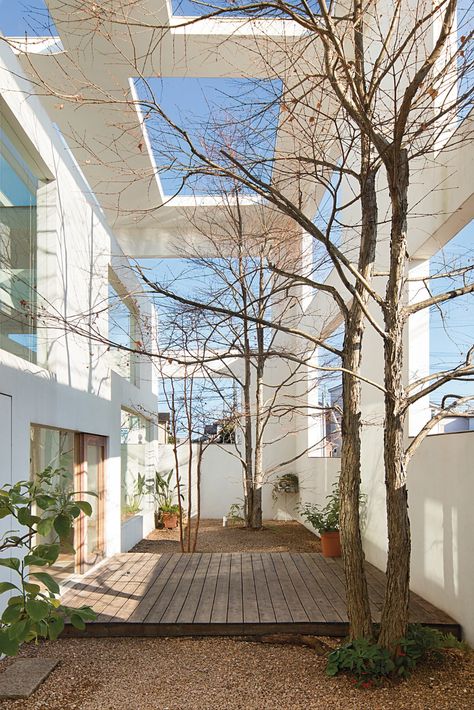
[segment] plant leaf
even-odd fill
[[[66,538],[69,534],[71,527],[71,523],[69,517],[63,514],[59,514],[54,521],[54,529],[58,534],[60,538]]]
[[[49,622],[49,638],[52,640],[56,640],[64,629],[64,621],[61,617],[57,616],[52,618]]]
[[[46,536],[50,534],[53,528],[54,517],[46,517],[39,521],[37,525],[37,532],[42,536]]]
[[[0,594],[5,593],[3,592],[9,591],[14,589],[18,589],[18,587],[12,583],[8,582],[1,582],[0,585]]]
[[[58,584],[51,575],[45,572],[36,572],[31,574],[42,583],[48,590],[54,594],[59,594],[60,588]]]
[[[72,625],[79,630],[85,630],[85,624],[83,620],[78,614],[75,613],[71,615],[70,620]]]
[[[26,610],[28,614],[33,621],[40,621],[44,619],[48,616],[50,610],[50,606],[44,601],[38,600],[28,600],[26,603]]]
[[[2,566],[18,571],[20,567],[20,560],[12,557],[13,558],[4,558],[0,559],[0,566]]]
[[[8,633],[2,630],[0,633],[0,652],[8,656],[13,656],[17,655],[19,648],[19,643],[17,639],[10,639]]]
[[[92,507],[90,503],[86,501],[75,501],[76,506],[79,507],[82,512],[86,515],[90,517],[91,516],[93,511]]]

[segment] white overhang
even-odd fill
[[[82,8],[79,0],[46,0],[59,37],[16,39],[16,46],[23,67],[28,76],[43,87],[40,93],[51,118],[59,127],[126,253],[134,257],[175,255],[184,237],[199,241],[200,229],[194,229],[202,213],[203,226],[215,217],[218,222],[222,206],[217,199],[175,197],[169,200],[163,192],[153,154],[142,125],[142,118],[138,110],[132,77],[175,77],[268,79],[270,65],[272,78],[292,73],[290,48],[301,47],[301,61],[314,68],[320,61],[314,41],[306,41],[304,30],[296,23],[278,19],[253,20],[234,18],[205,19],[183,27],[184,18],[173,16],[168,2],[156,0],[138,0],[125,8],[117,1],[117,12],[112,20],[100,21],[100,13]],[[297,137],[281,115],[276,140],[275,155],[290,159],[297,149]],[[312,211],[321,194],[314,194],[314,185],[295,185],[290,182],[280,188],[289,192],[298,189],[308,203],[308,211]],[[249,198],[243,205],[249,217],[255,201]]]

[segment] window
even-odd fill
[[[138,324],[138,311],[136,305],[130,295],[128,295],[120,282],[112,272],[109,281],[109,339],[113,346],[111,351],[112,361],[112,369],[135,385],[139,385],[139,363],[136,355],[126,348],[133,349],[140,338]]]
[[[148,480],[154,475],[151,440],[151,422],[139,414],[122,409],[121,418],[121,499],[122,521],[142,511],[147,502],[146,493]]]
[[[474,344],[474,312],[473,308],[474,296],[471,292],[432,307],[429,313],[429,365],[431,374],[452,370],[461,365],[465,364],[468,353]],[[432,278],[429,285],[432,295],[434,295],[473,284],[474,252],[473,248],[474,220],[469,223],[438,252],[430,259],[430,274]],[[429,398],[429,408],[432,416],[437,414],[441,407],[453,406],[457,398],[473,397],[458,409],[455,416],[444,417],[430,433],[444,433],[474,430],[474,380],[470,375],[458,380],[454,379],[432,392]]]
[[[340,358],[322,348],[318,348],[309,361],[308,374],[308,446],[309,450],[308,455],[312,457],[340,457],[341,453],[342,381],[341,365]],[[335,330],[327,340],[328,345],[341,349],[343,338],[343,327]]]
[[[15,135],[7,120],[2,115],[0,133],[0,347],[31,362],[37,361],[36,297],[37,275],[37,209],[36,202],[39,180],[31,171],[15,143]]]

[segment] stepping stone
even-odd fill
[[[28,698],[49,675],[58,664],[59,660],[43,658],[32,659],[26,658],[24,659],[18,659],[4,671],[0,673],[0,699],[13,699]]]

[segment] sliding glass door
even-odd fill
[[[73,533],[69,540],[62,540],[59,558],[53,566],[52,573],[60,582],[75,573],[82,573],[95,564],[104,556],[104,478],[107,440],[103,437],[44,427],[33,426],[31,432],[31,476],[35,475],[49,466],[56,470],[51,485],[57,491],[61,490],[65,493],[75,492],[77,498],[88,501],[92,507],[92,515],[89,517],[82,514],[76,521]],[[45,538],[39,536],[38,542],[50,542],[55,533]]]

